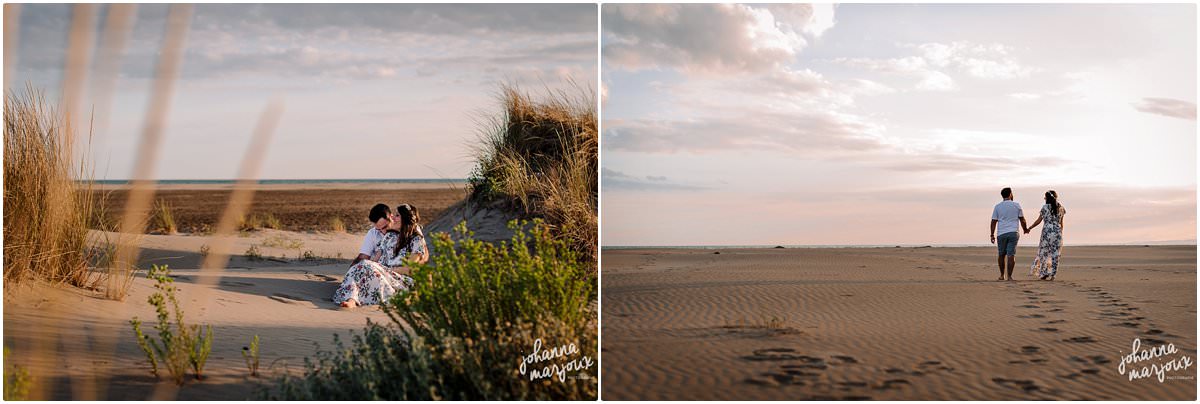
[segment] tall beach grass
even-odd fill
[[[480,143],[475,148],[477,164],[469,179],[471,198],[478,202],[507,201],[527,218],[544,218],[556,238],[566,241],[586,262],[595,262],[597,241],[598,171],[598,131],[594,88],[572,84],[569,90],[546,90],[543,96],[535,97],[513,85],[502,85],[498,94],[504,113],[489,120],[483,129]]]
[[[88,228],[102,228],[104,224],[99,222],[100,194],[93,186],[86,160],[72,161],[69,133],[77,129],[70,126],[71,120],[58,109],[50,106],[42,92],[28,86],[22,91],[12,91],[5,96],[3,229],[4,233],[4,281],[11,285],[35,279],[94,289],[106,281],[106,273],[89,270],[92,249],[88,248]]]

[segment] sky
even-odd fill
[[[473,166],[472,149],[483,121],[497,116],[499,84],[510,82],[536,96],[550,90],[597,87],[597,24],[595,4],[463,5],[383,4],[338,5],[320,4],[197,4],[187,36],[181,76],[172,99],[156,179],[232,179],[260,115],[272,99],[282,99],[283,113],[261,170],[261,178],[280,179],[405,178],[466,178]],[[110,125],[93,135],[90,153],[98,179],[130,179],[135,151],[141,135],[156,59],[165,32],[166,5],[139,5],[111,102]],[[9,79],[15,89],[31,84],[56,100],[60,97],[68,29],[73,15],[69,4],[24,4],[20,10],[16,70]],[[98,79],[85,86],[88,107],[104,101],[93,88]],[[99,45],[108,8],[102,5],[95,22]]]
[[[1054,189],[1066,209],[1064,239],[1067,245],[1186,240],[1196,239],[1196,5],[902,5],[896,4],[818,5],[752,5],[718,4],[662,5],[606,4],[602,8],[602,245],[796,245],[987,244],[991,212],[1002,187],[1012,187],[1030,223],[1038,216],[1046,190]],[[1037,246],[1037,233],[1030,233],[1020,244]]]

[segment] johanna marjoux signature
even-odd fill
[[[1130,381],[1154,377],[1161,383],[1168,379],[1181,378],[1177,376],[1170,376],[1169,373],[1189,369],[1194,363],[1194,358],[1179,353],[1177,349],[1173,343],[1163,344],[1143,349],[1140,338],[1135,338],[1132,343],[1132,348],[1131,352],[1122,356],[1118,369],[1119,373],[1125,376],[1128,371],[1128,377]]]
[[[561,382],[565,382],[568,377],[575,372],[585,371],[595,365],[593,357],[580,354],[578,347],[573,343],[553,347],[543,350],[542,341],[539,337],[534,343],[533,352],[522,357],[519,369],[521,375],[528,375],[530,381],[553,377]]]

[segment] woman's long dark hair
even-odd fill
[[[1057,195],[1055,191],[1051,190],[1045,193],[1045,200],[1047,205],[1051,206],[1050,216],[1057,216],[1061,206],[1059,204],[1057,201]]]
[[[417,229],[420,219],[419,215],[415,207],[407,204],[397,206],[396,211],[400,218],[401,222],[401,227],[399,231],[395,231],[399,234],[399,240],[393,251],[393,256],[399,253],[401,249],[407,247],[418,234]]]

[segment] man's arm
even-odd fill
[[[1021,217],[1019,217],[1020,222],[1024,231],[1024,233],[1028,234],[1029,232],[1030,231],[1025,219],[1022,215]]]
[[[989,235],[990,233],[990,242],[995,245],[995,232],[998,221],[999,220],[993,219],[991,221]]]

